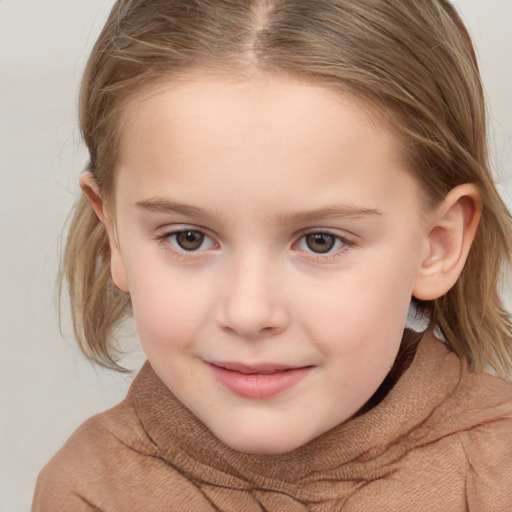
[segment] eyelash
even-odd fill
[[[354,241],[335,233],[325,230],[311,230],[301,235],[299,239],[294,245],[295,247],[304,240],[304,243],[307,244],[306,239],[308,235],[325,235],[333,238],[335,244],[339,243],[342,246],[333,252],[329,251],[324,253],[320,253],[309,250],[310,251],[304,250],[308,258],[321,262],[329,262],[346,255],[347,252],[356,245]]]
[[[157,240],[162,248],[166,251],[173,253],[173,256],[180,260],[185,260],[195,256],[197,253],[204,252],[206,249],[200,250],[200,248],[204,242],[201,245],[198,249],[188,251],[182,248],[180,249],[173,246],[170,239],[184,233],[196,233],[204,236],[204,240],[209,239],[214,247],[218,247],[218,244],[203,230],[192,227],[184,227],[163,234],[158,236]]]
[[[334,260],[346,254],[350,249],[356,245],[354,241],[326,230],[312,230],[302,234],[292,247],[295,250],[303,252],[307,254],[307,258],[322,262],[326,262]],[[192,227],[185,227],[164,233],[158,236],[157,240],[162,247],[166,251],[172,252],[174,257],[180,260],[184,260],[195,257],[199,254],[210,249],[200,249],[204,241],[199,248],[194,250],[178,249],[171,244],[170,239],[184,233],[188,232],[203,235],[205,240],[209,239],[214,248],[218,248],[219,244],[203,230]],[[332,253],[330,248],[327,252],[323,253],[314,252],[313,250],[295,249],[299,244],[303,243],[307,244],[306,239],[310,235],[322,235],[334,238],[334,243],[343,245]]]

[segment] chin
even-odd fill
[[[255,433],[244,433],[239,431],[235,433],[226,433],[227,435],[220,436],[216,434],[218,438],[228,446],[236,451],[248,454],[261,455],[279,455],[290,452],[309,442],[312,438],[307,437],[303,438],[297,436],[297,433],[292,437],[289,432],[285,432],[277,434],[275,430],[271,433],[263,431]]]

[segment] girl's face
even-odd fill
[[[227,445],[243,452],[277,454],[295,449],[355,415],[376,390],[392,366],[400,344],[415,279],[428,250],[418,186],[400,157],[398,138],[352,98],[326,88],[281,77],[259,75],[239,80],[226,78],[191,79],[187,83],[169,84],[128,107],[123,120],[121,156],[116,171],[114,218],[119,251],[114,244],[112,270],[117,285],[130,293],[140,341],[154,370],[170,390]]]

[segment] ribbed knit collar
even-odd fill
[[[189,479],[241,490],[256,489],[273,490],[299,497],[306,502],[314,502],[322,499],[326,486],[336,486],[339,492],[353,487],[355,482],[365,482],[383,477],[390,471],[389,467],[414,447],[431,441],[432,429],[420,427],[456,387],[467,370],[466,366],[437,339],[429,334],[420,342],[413,362],[382,402],[368,412],[344,423],[292,452],[280,455],[255,455],[240,453],[228,447],[175,398],[156,375],[147,362],[133,383],[127,398],[133,406],[146,434],[155,447],[155,455],[174,467]]]

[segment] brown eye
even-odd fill
[[[180,248],[186,251],[195,251],[199,249],[203,245],[205,237],[204,233],[197,231],[190,230],[186,231],[180,231],[174,235],[177,243]]]
[[[307,246],[312,252],[319,253],[326,253],[333,249],[335,245],[336,241],[336,237],[327,233],[312,233],[305,236],[305,241]]]

